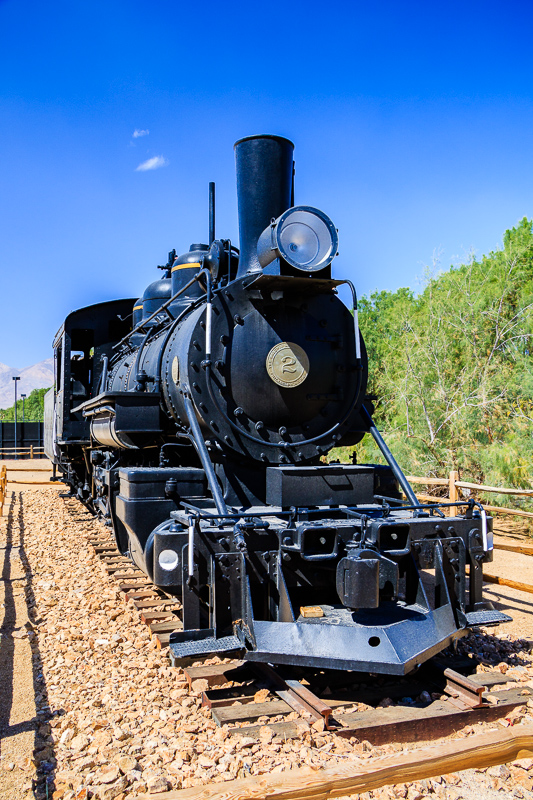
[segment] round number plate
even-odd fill
[[[309,360],[307,355],[303,348],[294,343],[288,342],[281,342],[273,347],[268,354],[266,360],[266,367],[269,377],[278,385],[285,388],[293,388],[299,386],[307,377],[309,370]]]

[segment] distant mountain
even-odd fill
[[[17,382],[17,397],[19,400],[22,392],[28,396],[34,389],[41,388],[46,388],[52,386],[54,381],[54,373],[53,371],[54,361],[52,357],[31,366],[21,369],[10,367],[4,364],[0,363],[0,409],[6,409],[14,405],[14,383],[11,377],[20,376],[20,381]]]
[[[0,376],[3,377],[9,373],[9,376],[13,370],[16,370],[16,368],[12,368],[2,363],[0,363]]]

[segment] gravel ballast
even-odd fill
[[[266,724],[258,741],[217,727],[199,701],[204,682],[197,681],[190,692],[183,671],[169,666],[166,652],[157,650],[135,608],[123,602],[125,597],[88,544],[88,537],[107,530],[75,500],[60,498],[55,490],[44,488],[13,492],[8,496],[0,528],[4,551],[2,644],[10,642],[9,657],[0,661],[2,699],[11,716],[0,717],[2,744],[0,764],[0,798],[53,797],[57,800],[82,800],[93,797],[103,800],[130,800],[144,793],[156,795],[164,791],[305,766],[316,769],[347,759],[362,761],[414,748],[397,744],[380,747],[303,728],[299,739],[278,740]],[[456,798],[533,797],[533,759],[522,762],[381,789],[360,797]],[[514,680],[509,686],[533,687],[533,665],[526,643],[500,629],[497,636],[479,633],[461,641],[458,647],[466,652],[476,650],[483,656],[478,671],[502,671]],[[526,702],[511,718],[491,726],[469,726],[455,736],[466,737],[495,726],[533,722],[533,713]]]

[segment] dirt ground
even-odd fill
[[[1,581],[1,591],[3,606],[3,616],[0,643],[0,737],[2,764],[22,763],[29,768],[33,753],[36,724],[36,713],[31,644],[29,638],[25,635],[29,621],[26,601],[27,575],[19,527],[13,524],[8,527],[3,525],[5,532],[0,545],[3,558],[3,567]],[[6,799],[31,796],[32,783],[28,769],[15,772],[0,771],[0,796]],[[4,506],[4,518],[15,511],[14,505],[10,502]]]
[[[493,562],[484,566],[484,574],[496,576],[533,586],[533,557],[498,549],[497,544],[503,544],[533,546],[533,538],[519,520],[500,517],[494,519],[494,540],[495,546]],[[495,584],[485,583],[484,590],[486,597],[492,601],[496,607],[512,616],[513,622],[491,629],[498,634],[510,634],[518,637],[533,638],[533,595],[514,589]]]
[[[278,743],[266,724],[259,742],[218,729],[200,702],[201,686],[189,691],[181,669],[170,668],[165,651],[156,651],[146,628],[105,571],[86,540],[101,527],[75,500],[60,499],[57,487],[11,483],[0,524],[0,554],[3,558],[0,597],[2,604],[0,651],[0,800],[88,800],[133,800],[146,792],[156,797],[166,790],[307,766],[315,769],[351,760],[357,763],[410,749],[417,745],[375,747],[323,733],[302,733],[301,738]],[[486,595],[514,617],[513,623],[479,632],[461,641],[459,647],[482,655],[482,671],[506,671],[518,685],[533,686],[533,660],[525,640],[533,640],[533,595],[486,583]],[[471,770],[411,784],[402,784],[360,795],[361,800],[421,800],[426,797],[441,800],[492,800],[508,794],[517,798],[533,798],[533,758],[487,770]],[[489,573],[533,584],[533,557],[495,550],[494,562],[486,568]],[[516,524],[498,527],[496,541],[531,542]],[[533,723],[533,699],[531,710],[525,704],[513,722]],[[479,726],[469,726],[455,736],[475,736],[483,729]],[[46,472],[29,472],[31,480],[41,482]]]

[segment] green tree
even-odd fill
[[[375,418],[397,458],[407,472],[420,475],[441,474],[452,468],[476,481],[529,487],[533,481],[533,379],[531,368],[533,325],[533,222],[525,218],[516,227],[504,233],[503,248],[442,273],[428,272],[424,290],[416,297],[409,289],[375,293],[361,300],[359,317],[369,356],[370,392],[377,396]],[[367,436],[356,449],[359,461],[376,459],[376,448]]]
[[[48,388],[34,389],[24,401],[24,415],[25,421],[44,421],[44,396],[49,389]],[[9,408],[4,410],[0,410],[0,421],[10,422],[14,421],[14,416],[15,404]],[[17,402],[17,420],[21,423],[23,416],[23,402],[20,398]]]

